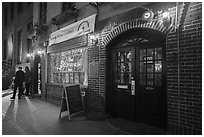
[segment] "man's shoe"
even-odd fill
[[[15,100],[15,98],[13,97],[11,97],[10,100]]]

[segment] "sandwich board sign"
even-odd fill
[[[83,107],[82,98],[81,94],[80,87],[79,85],[66,85],[68,86],[64,86],[64,90],[62,94],[61,106],[60,113],[59,117],[61,117],[61,113],[66,111],[68,112],[68,116],[69,120],[72,118],[70,117],[79,113],[83,112]]]

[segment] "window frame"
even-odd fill
[[[49,55],[50,64],[49,62],[50,69],[48,73],[50,75],[48,83],[54,83],[58,84],[59,83],[70,84],[74,84],[87,85],[88,77],[88,48],[83,46],[84,47],[80,47],[64,51],[51,53]],[[60,70],[59,69],[62,64],[61,62],[62,62],[66,64],[65,67]],[[72,54],[76,52],[80,53],[78,54]],[[69,58],[73,59],[73,62],[69,60],[71,59]],[[77,58],[78,58],[78,60],[74,60]],[[82,66],[77,66],[79,64]],[[64,53],[64,57],[62,57],[63,55]],[[84,60],[86,61],[81,61]],[[67,63],[66,61],[67,59]],[[79,52],[80,51],[82,52]],[[53,66],[55,67],[52,67]]]

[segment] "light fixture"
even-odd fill
[[[164,12],[163,11],[162,16],[164,20],[166,19],[169,19],[170,18],[169,13],[170,12]]]
[[[163,12],[162,14],[163,24],[165,27],[169,27],[172,23],[172,19],[169,14],[169,12],[165,11],[167,12]]]
[[[98,38],[94,35],[90,35],[90,39],[93,45],[99,44],[98,43]]]
[[[97,39],[96,38],[95,35],[90,35],[90,39],[93,40]]]
[[[26,56],[30,58],[32,56],[29,52]]]
[[[38,49],[37,54],[42,55],[43,51],[39,50]]]
[[[154,13],[150,10],[149,10],[145,12],[144,12],[142,16],[143,20],[150,22],[152,21],[154,17]]]

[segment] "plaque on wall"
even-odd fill
[[[98,65],[99,67],[98,62],[92,62],[90,63],[89,64],[89,74],[91,78],[94,78],[98,76],[98,69],[99,69]]]
[[[92,61],[94,57],[98,57],[99,55],[99,47],[97,46],[95,46],[91,48],[90,53],[90,58]]]

